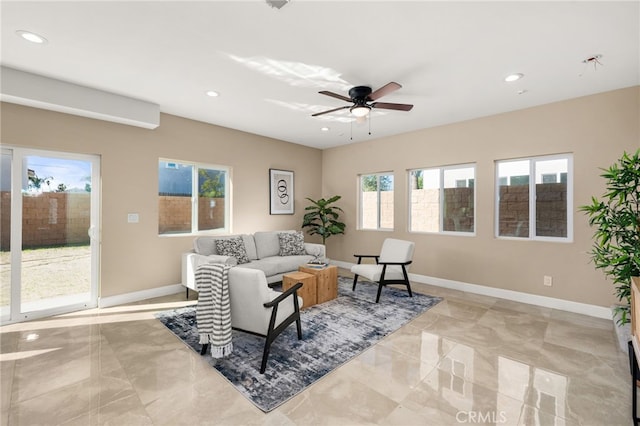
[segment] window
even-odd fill
[[[394,223],[394,178],[392,173],[377,173],[379,174],[360,175],[360,229],[393,229]]]
[[[409,172],[410,182],[410,209],[409,228],[410,232],[463,233],[473,233],[475,228],[475,165],[457,165],[448,167],[412,170]]]
[[[159,235],[194,233],[201,231],[216,230],[224,232],[229,232],[229,212],[230,208],[228,200],[229,176],[229,169],[224,167],[160,159],[158,172],[159,186]]]
[[[572,211],[572,156],[562,155],[503,161],[496,161],[497,203],[497,218],[496,231],[498,237],[507,237],[554,240],[572,240],[571,215],[567,213]]]

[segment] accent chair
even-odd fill
[[[410,241],[388,238],[384,240],[381,251],[379,255],[369,255],[355,254],[354,256],[358,258],[357,264],[352,267],[351,271],[354,275],[353,286],[352,290],[355,291],[358,277],[362,276],[378,284],[376,303],[379,303],[382,288],[387,285],[392,284],[400,284],[406,286],[410,297],[412,297],[412,293],[407,271],[408,267],[412,262],[415,243]],[[363,258],[371,258],[375,259],[375,264],[369,263],[365,264],[361,263]]]
[[[302,340],[302,333],[299,307],[302,305],[302,299],[297,296],[297,290],[303,286],[299,282],[284,292],[278,292],[269,287],[264,271],[256,269],[233,267],[229,270],[229,293],[232,328],[260,336],[265,337],[265,342],[260,370],[260,374],[264,374],[266,367],[271,345],[280,333],[295,321],[298,340]],[[200,355],[205,355],[209,344],[203,344]]]

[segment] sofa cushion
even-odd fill
[[[255,232],[254,236],[257,252],[257,257],[260,259],[273,256],[278,256],[280,251],[280,246],[278,234],[282,232],[297,232],[295,231],[268,231],[264,232]]]
[[[242,239],[243,239],[247,256],[250,261],[258,259],[257,251],[255,241],[253,235],[249,234],[242,234]]]
[[[193,244],[195,253],[200,254],[206,256],[218,254],[216,250],[215,239],[211,237],[207,236],[208,237],[199,237],[195,238]]]
[[[281,233],[278,233],[279,243],[280,248],[279,253],[280,256],[303,255],[307,254],[305,250],[304,239],[304,235],[300,232],[285,232]]]
[[[225,256],[231,256],[236,258],[238,264],[248,263],[249,261],[245,247],[244,240],[240,237],[233,238],[226,238],[216,239],[215,243],[217,254]]]

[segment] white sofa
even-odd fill
[[[281,256],[281,234],[290,234],[295,233],[301,235],[299,231],[289,230],[285,231],[275,231],[257,232],[253,234],[248,234],[217,236],[202,236],[194,239],[194,249],[182,255],[182,284],[188,289],[196,290],[194,270],[202,263],[223,263],[235,265],[240,268],[249,268],[263,271],[268,283],[274,283],[282,280],[283,275],[289,272],[297,271],[299,266],[315,259],[324,260],[326,252],[324,244],[308,243],[304,242],[304,254],[287,255]],[[238,263],[238,259],[233,256],[218,254],[216,240],[234,239],[237,243],[239,237],[243,241],[248,263]]]

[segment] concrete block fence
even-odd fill
[[[24,194],[23,199],[23,248],[34,248],[46,246],[68,245],[80,245],[89,243],[88,231],[90,224],[90,193],[45,192],[37,194]],[[0,250],[10,250],[10,213],[11,193],[3,190],[0,195]]]

